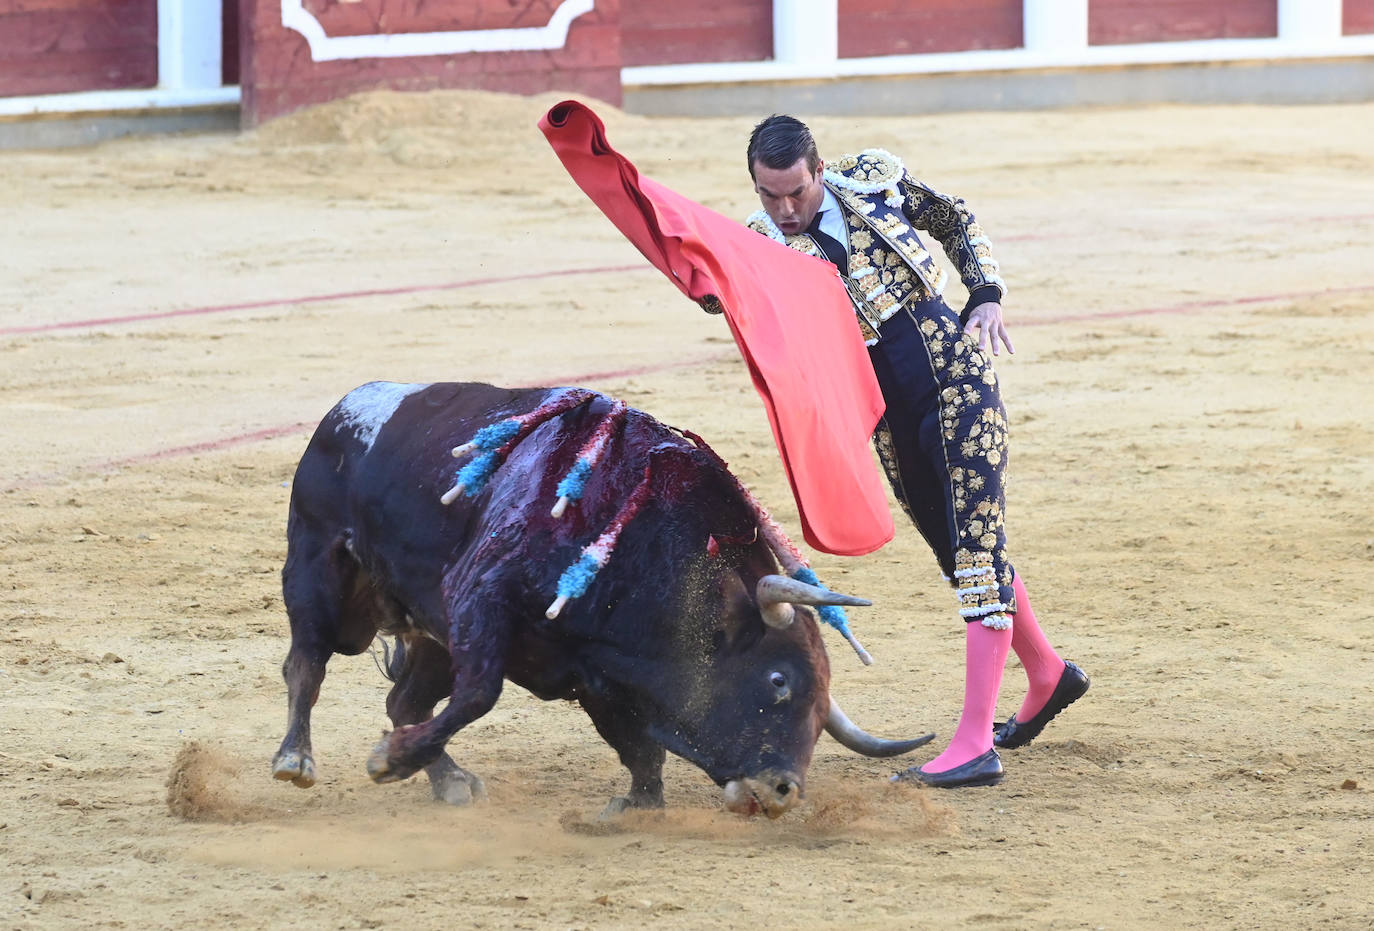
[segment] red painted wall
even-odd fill
[[[372,89],[407,91],[460,88],[530,94],[553,90],[573,91],[617,104],[621,103],[619,0],[596,0],[595,9],[573,20],[565,47],[557,50],[480,53],[410,58],[383,58],[314,62],[305,38],[281,25],[280,0],[240,0],[243,10],[242,120],[246,127],[309,105]],[[467,29],[476,23],[485,28],[513,28],[545,25],[559,0],[533,0],[515,8],[509,0],[449,0],[441,5],[417,0],[363,0],[346,4],[333,0],[307,0],[330,35],[396,34]]]
[[[928,53],[984,49],[1021,48],[1023,31],[1023,0],[839,0],[838,41],[840,58]]]
[[[764,60],[773,57],[772,0],[620,0],[622,54],[625,66]]]
[[[1099,45],[1221,38],[1271,38],[1277,35],[1277,0],[1089,0],[1089,43]]]
[[[157,82],[157,0],[0,0],[0,96],[19,96],[97,90],[153,87]]]
[[[1374,0],[1344,0],[1343,9],[1343,32],[1347,35],[1357,35],[1374,33]]]

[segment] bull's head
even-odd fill
[[[756,600],[764,623],[781,631],[790,627],[797,617],[796,606],[870,606],[870,601],[836,592],[781,575],[766,575],[756,585]],[[726,806],[733,811],[749,814],[762,810],[771,817],[776,817],[796,803],[800,795],[801,781],[790,778],[791,774],[766,772],[756,776],[732,780],[725,784]],[[822,724],[826,732],[847,748],[867,756],[880,757],[899,755],[932,740],[933,734],[907,740],[885,740],[872,736],[853,723],[834,700],[827,695],[828,704],[822,717]],[[785,691],[784,676],[771,672],[770,684]]]
[[[654,691],[657,710],[649,733],[664,747],[698,765],[725,790],[726,808],[746,815],[761,811],[773,819],[795,806],[801,798],[814,747],[823,728],[848,748],[869,756],[889,756],[906,752],[931,738],[885,742],[854,726],[829,696],[830,666],[814,614],[797,606],[862,605],[869,602],[777,575],[762,575],[750,592],[742,574],[731,571],[715,578],[723,600],[715,606],[719,613],[704,650],[685,648],[672,666],[681,676],[667,676]]]
[[[798,803],[817,738],[824,728],[852,750],[880,757],[905,752],[931,738],[896,742],[876,740],[853,726],[829,698],[829,664],[814,614],[797,606],[866,605],[870,603],[776,573],[778,557],[801,565],[799,555],[772,520],[702,440],[687,433],[691,446],[641,417],[631,417],[621,442],[647,453],[645,465],[616,462],[583,485],[576,466],[558,485],[560,497],[551,517],[560,520],[576,493],[600,508],[602,532],[561,575],[544,617],[577,627],[584,622],[594,704],[615,709],[598,723],[634,774],[637,760],[644,779],[653,783],[641,744],[644,737],[696,764],[725,789],[728,808],[777,817]],[[510,428],[517,434],[546,413],[577,402],[572,397],[538,410]],[[614,431],[625,408],[611,406],[597,432]],[[578,462],[598,456],[595,438],[584,446]],[[566,619],[562,611],[571,603],[589,607]],[[454,489],[465,490],[471,483],[466,467]],[[501,434],[488,443],[516,442]],[[627,495],[625,478],[639,479]]]

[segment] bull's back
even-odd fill
[[[414,479],[421,464],[450,466],[443,458],[465,430],[472,432],[506,415],[507,410],[520,407],[522,399],[541,397],[548,389],[511,390],[480,383],[414,383],[370,382],[349,392],[327,413],[316,430],[298,467],[296,496],[309,497],[320,488],[347,488],[364,473],[376,481],[401,480],[403,470]],[[337,477],[334,481],[301,483],[302,471],[312,478]]]
[[[298,469],[291,521],[319,538],[347,539],[350,550],[376,580],[407,604],[435,599],[443,584],[460,588],[497,575],[536,604],[539,615],[553,598],[560,576],[609,525],[642,480],[654,450],[675,447],[682,455],[657,462],[653,506],[679,498],[674,485],[695,486],[698,480],[690,442],[646,414],[631,410],[614,432],[605,455],[586,480],[584,497],[558,519],[551,515],[559,483],[577,461],[580,450],[612,413],[613,401],[587,391],[587,401],[548,419],[519,440],[479,493],[458,495],[448,506],[440,500],[472,457],[454,460],[449,450],[472,439],[481,428],[549,403],[561,410],[571,388],[505,389],[483,384],[449,383],[415,385],[378,382],[362,386],[342,399],[319,426]],[[653,518],[632,521],[630,537],[635,537]]]
[[[445,507],[439,499],[460,464],[449,452],[484,426],[537,405],[549,389],[508,390],[478,383],[403,384],[374,381],[351,391],[322,419],[298,465],[292,492],[288,526],[288,571],[309,571],[318,555],[345,547],[378,589],[387,592],[412,615],[439,624],[441,581],[448,567],[464,560],[478,534],[480,510],[467,500]]]

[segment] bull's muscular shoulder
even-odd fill
[[[382,427],[389,421],[403,401],[408,397],[430,387],[428,384],[405,384],[386,382],[370,382],[350,391],[335,407],[338,424],[335,430],[350,430],[366,449],[370,449]]]
[[[836,185],[863,194],[877,193],[894,189],[905,173],[905,166],[898,157],[882,149],[870,148],[853,155],[845,155],[825,165],[825,177]]]

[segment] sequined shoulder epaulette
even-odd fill
[[[745,224],[749,229],[767,236],[779,242],[785,242],[786,237],[771,219],[765,211],[759,210],[753,213],[746,219]]]
[[[897,185],[905,173],[905,166],[898,157],[884,150],[875,148],[864,150],[856,155],[845,155],[825,166],[824,178],[834,186],[861,194],[882,194],[886,197],[897,197]]]
[[[817,257],[821,256],[821,251],[815,243],[809,236],[800,234],[791,236],[785,235],[772,220],[765,211],[759,210],[750,215],[745,222],[748,228],[786,245],[801,253]]]

